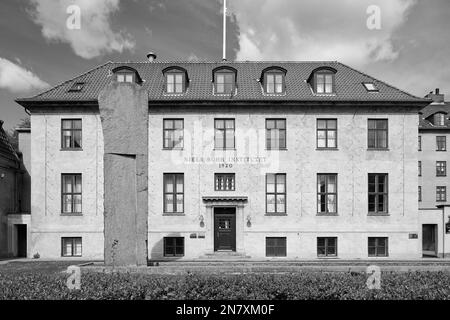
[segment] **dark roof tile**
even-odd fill
[[[129,66],[137,70],[144,81],[143,85],[148,91],[149,101],[217,101],[221,100],[248,101],[332,101],[336,102],[351,101],[404,102],[420,102],[424,103],[428,100],[414,96],[343,64],[338,62],[213,62],[170,62],[157,61],[153,62],[109,62],[99,66],[79,76],[64,82],[42,93],[30,98],[18,99],[17,102],[62,101],[96,101],[99,93],[112,79],[111,70],[119,66]],[[319,67],[331,67],[337,70],[336,76],[336,95],[314,95],[307,81],[312,71]],[[212,80],[212,70],[220,66],[231,66],[237,70],[237,92],[232,98],[228,95],[213,95]],[[264,95],[260,84],[257,80],[261,75],[261,70],[272,66],[277,66],[286,69],[286,93],[282,95]],[[171,66],[178,66],[187,70],[190,81],[186,93],[179,95],[172,95],[164,94],[164,81],[163,70]],[[362,84],[364,82],[373,82],[379,90],[378,92],[368,92]],[[84,88],[79,92],[68,92],[75,82],[85,82]]]

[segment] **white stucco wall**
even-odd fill
[[[317,259],[316,237],[321,236],[338,236],[338,259],[367,258],[367,236],[389,236],[389,259],[419,258],[421,246],[418,239],[409,239],[409,233],[419,233],[417,186],[417,135],[418,117],[414,112],[406,114],[402,109],[348,108],[267,107],[263,109],[254,107],[224,108],[203,107],[149,109],[149,258],[163,259],[163,236],[176,235],[185,237],[185,259],[196,258],[212,251],[212,213],[201,200],[203,196],[248,196],[248,202],[238,216],[238,223],[242,224],[242,233],[237,235],[237,247],[243,247],[243,253],[254,258],[265,258],[265,236],[287,236],[287,259]],[[266,216],[265,211],[265,173],[287,173],[287,216]],[[389,173],[389,216],[368,216],[367,197],[367,185],[368,173]],[[185,214],[180,216],[163,215],[163,173],[184,173],[185,185]],[[338,173],[338,216],[317,216],[316,190],[317,173]],[[265,118],[287,118],[287,151],[265,151]],[[214,118],[235,118],[236,136],[236,151],[214,151]],[[367,150],[367,118],[389,118],[389,151]],[[316,118],[338,118],[338,150],[326,151],[316,149]],[[184,118],[184,151],[162,150],[163,118]],[[233,163],[233,168],[221,168],[219,163],[193,163],[185,160],[192,157],[261,157],[266,159],[264,163]],[[214,173],[228,172],[236,174],[236,192],[214,192]],[[190,239],[190,233],[205,233],[205,239]],[[205,226],[200,227],[199,216],[204,216]],[[246,225],[247,215],[251,220],[251,228]],[[253,146],[258,140],[258,147]]]
[[[81,112],[75,109],[65,109],[64,113],[58,112],[32,113],[31,118],[32,128],[31,145],[32,207],[30,258],[38,252],[41,258],[48,258],[52,259],[61,258],[61,237],[82,237],[82,259],[103,259],[103,142],[101,126],[99,115],[93,112]],[[61,213],[61,173],[82,173],[82,215],[66,215]],[[61,119],[72,119],[82,119],[82,151],[61,151]]]

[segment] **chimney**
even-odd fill
[[[157,57],[157,55],[155,53],[151,52],[150,52],[147,54],[147,58],[149,62],[153,62]]]
[[[441,94],[439,88],[436,88],[434,94],[432,90],[429,94],[428,94],[424,97],[433,100],[433,103],[444,103],[444,94]]]
[[[2,120],[0,120],[0,129],[2,129],[4,121]]]

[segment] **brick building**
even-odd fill
[[[423,256],[436,256],[441,257],[450,255],[450,213],[448,203],[448,194],[450,186],[449,179],[447,173],[447,164],[450,164],[450,157],[447,146],[450,136],[450,122],[449,118],[450,104],[444,101],[444,96],[437,88],[435,92],[431,92],[425,97],[433,100],[430,105],[424,108],[419,114],[420,118],[418,144],[419,155],[418,164],[418,168],[419,184],[418,189],[420,220],[422,226],[423,242]]]
[[[3,121],[0,120],[0,257],[26,257],[28,249],[29,230],[28,227],[30,221],[29,190],[28,188],[30,179],[27,168],[22,161],[22,153],[16,151],[11,144],[3,128]]]

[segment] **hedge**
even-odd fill
[[[153,299],[157,300],[178,299],[200,300],[205,299],[230,299],[235,300],[244,299],[295,300],[313,299],[450,299],[450,273],[438,272],[382,273],[381,290],[369,290],[366,286],[367,274],[351,272],[345,273],[314,272],[290,274],[256,274],[222,275],[191,274],[186,276],[134,274],[124,273],[112,273],[83,272],[81,280],[81,290],[69,290],[66,286],[67,275],[63,274],[23,273],[0,273],[0,299]]]

